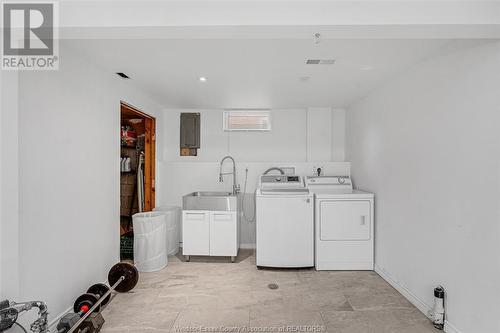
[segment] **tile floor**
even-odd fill
[[[141,273],[140,280],[136,288],[128,294],[119,294],[103,312],[106,322],[101,332],[281,332],[382,333],[399,332],[416,333],[437,332],[424,315],[374,272],[337,271],[327,272],[318,272],[311,269],[285,270],[256,269],[253,251],[241,251],[235,263],[231,264],[227,258],[211,258],[195,257],[189,262],[183,262],[181,256],[169,257],[169,263],[166,269],[153,273]],[[267,287],[272,283],[277,283],[278,289],[272,290]]]

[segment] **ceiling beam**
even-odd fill
[[[311,32],[322,31],[326,38],[500,38],[500,2],[496,1],[317,1],[187,1],[110,0],[106,1],[60,1],[60,25],[62,38],[245,38],[309,38]]]

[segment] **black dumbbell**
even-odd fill
[[[56,328],[58,333],[68,332],[78,321],[80,318],[80,314],[78,313],[67,313],[62,317],[58,323]]]

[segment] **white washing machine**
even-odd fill
[[[303,177],[294,175],[262,175],[256,195],[256,266],[261,267],[276,267],[287,268],[314,267],[314,222],[313,213],[314,209],[313,196],[305,186]]]
[[[346,176],[313,176],[306,178],[306,185],[309,190],[314,193],[315,203],[314,215],[315,225],[315,266],[317,270],[374,270],[374,194],[353,189],[350,177]]]

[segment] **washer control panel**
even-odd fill
[[[301,182],[301,176],[278,175],[277,175],[265,175],[261,176],[261,183],[287,183],[291,184],[293,183],[300,184]]]
[[[281,188],[285,187],[290,188],[301,188],[305,187],[304,180],[302,176],[294,175],[262,175],[260,178],[260,188]]]

